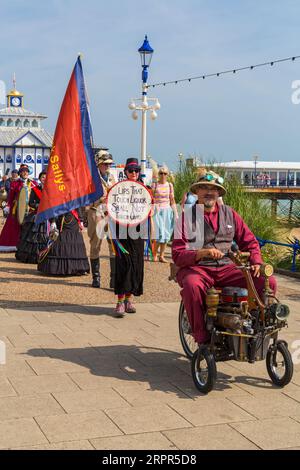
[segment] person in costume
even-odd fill
[[[11,175],[9,178],[8,175],[4,175],[2,180],[6,179],[5,180],[4,184],[0,182],[0,187],[4,187],[8,195],[10,188],[11,182],[16,181],[19,177],[19,173],[17,169],[15,169],[11,171]]]
[[[140,232],[140,236],[136,239],[130,238],[127,227],[127,237],[122,235],[118,237],[120,230],[118,224],[116,227],[117,240],[113,240],[116,244],[121,243],[123,249],[118,251],[116,255],[116,263],[115,284],[114,293],[118,296],[117,303],[115,310],[116,317],[122,317],[127,313],[135,313],[136,309],[134,305],[132,296],[139,296],[143,294],[144,266],[144,233],[148,233],[147,227],[142,227],[142,224],[135,229]],[[125,167],[124,172],[128,180],[133,182],[140,181],[140,166],[137,158],[128,158]]]
[[[185,232],[188,222],[183,219],[183,223],[178,225],[174,233],[174,240],[172,246],[172,256],[176,266],[180,268],[177,274],[178,283],[182,289],[181,294],[185,308],[187,312],[195,341],[200,344],[209,341],[210,337],[205,325],[205,298],[207,290],[213,286],[220,288],[228,286],[239,287],[246,287],[246,281],[242,272],[238,269],[228,255],[234,240],[240,250],[250,252],[250,261],[253,280],[259,295],[262,295],[264,288],[264,279],[260,274],[260,266],[263,262],[258,241],[238,213],[229,206],[219,203],[218,198],[226,194],[226,190],[223,185],[223,178],[211,170],[200,176],[196,182],[191,186],[191,191],[197,195],[198,199],[197,204],[203,205],[204,240],[202,248],[198,249],[190,246],[188,240],[189,236]],[[276,280],[273,275],[269,279],[271,289],[276,293]],[[200,214],[195,211],[195,216],[200,218]]]
[[[103,193],[102,197],[91,205],[88,210],[88,234],[90,242],[90,260],[92,275],[92,287],[99,288],[100,286],[100,254],[103,238],[107,229],[105,201],[109,188],[115,184],[114,176],[109,173],[110,166],[113,162],[112,156],[107,151],[101,150],[96,154],[95,159],[98,169],[103,189]],[[110,288],[114,288],[115,264],[115,259],[111,241],[107,238],[109,247],[110,265]]]
[[[20,238],[21,227],[17,218],[17,208],[19,195],[22,188],[26,188],[28,201],[29,199],[32,187],[36,186],[36,183],[29,179],[29,167],[25,164],[21,164],[19,170],[19,178],[10,182],[10,189],[9,191],[7,205],[5,209],[8,215],[4,226],[0,236],[0,252],[12,252],[16,251]]]
[[[8,177],[7,175],[3,175],[1,180],[0,183],[0,208],[1,208],[3,212],[3,216],[5,219],[7,215],[4,209],[6,206],[6,201],[8,196],[9,188],[9,184]]]
[[[158,182],[153,183],[152,188],[154,203],[154,211],[153,220],[154,224],[153,247],[153,261],[158,261],[158,249],[160,250],[159,257],[159,261],[163,263],[167,263],[165,256],[165,252],[167,244],[171,239],[174,227],[174,219],[178,218],[177,210],[175,202],[173,184],[167,181],[167,178],[169,174],[169,169],[165,166],[159,167],[158,178]]]
[[[9,191],[9,179],[7,175],[5,175],[7,174],[3,175],[0,181],[0,192],[4,190],[7,192]]]
[[[21,227],[21,234],[20,239],[15,256],[17,260],[26,263],[37,264],[38,260],[38,253],[46,248],[48,240],[47,229],[47,223],[45,222],[38,225],[35,224],[35,219],[42,194],[43,187],[46,179],[46,172],[42,171],[39,175],[40,184],[33,187],[30,193],[28,208],[28,212]]]
[[[83,228],[81,210],[75,209],[63,215],[50,219],[50,227],[48,247],[39,253],[38,264],[37,269],[41,272],[48,275],[69,276],[83,275],[90,272],[89,264],[86,252],[82,231]]]

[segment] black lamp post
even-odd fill
[[[254,185],[256,188],[257,182],[257,162],[259,157],[258,156],[254,156],[253,158],[255,167],[254,176]]]

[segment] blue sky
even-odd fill
[[[296,0],[154,0],[150,2],[111,0],[49,0],[45,2],[34,0],[0,0],[0,32],[1,54],[0,77],[11,89],[11,76],[16,71],[18,89],[25,94],[25,108],[47,114],[45,127],[53,133],[64,93],[78,52],[83,52],[83,64],[90,102],[94,139],[97,144],[108,146],[116,161],[121,164],[128,156],[139,156],[141,121],[133,121],[128,106],[131,97],[139,97],[141,90],[141,65],[137,51],[146,33],[154,50],[150,72],[149,83],[178,79],[300,54],[300,34],[299,30],[300,2]],[[223,161],[235,159],[249,160],[256,154],[262,160],[300,161],[300,106],[292,103],[292,82],[300,79],[300,60],[230,76],[196,81],[175,86],[150,88],[149,95],[159,98],[161,105],[156,122],[148,121],[148,154],[158,161],[176,169],[178,152]]]

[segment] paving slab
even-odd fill
[[[0,376],[9,378],[12,377],[20,377],[32,375],[36,375],[35,372],[26,361],[24,357],[19,358],[13,357],[12,359],[9,355],[6,359],[6,364],[2,365],[0,365]]]
[[[32,334],[22,333],[24,334],[12,335],[8,335],[9,340],[16,348],[20,348],[20,347],[24,348],[39,347],[43,348],[48,347],[59,347],[63,345],[63,342],[55,335],[51,333],[35,335],[36,334]]]
[[[0,376],[0,398],[5,397],[14,396],[18,395],[17,394],[11,383],[6,377]]]
[[[17,419],[2,421],[0,421],[0,449],[12,448],[16,446],[30,446],[40,444],[44,446],[48,444],[48,441],[43,433],[40,429],[36,422],[32,419],[26,418],[28,419]]]
[[[228,376],[224,376],[224,374],[219,373],[217,381],[215,386],[213,390],[209,394],[206,398],[221,398],[233,396],[238,395],[248,395],[248,392],[242,389],[235,384],[233,380],[229,380]],[[188,380],[180,380],[172,381],[172,384],[191,398],[201,400],[202,394],[199,395],[198,391],[195,387],[193,382],[191,378]]]
[[[165,436],[161,433],[157,432],[149,432],[145,433],[133,435],[127,435],[109,438],[91,439],[92,445],[98,450],[168,450],[170,451],[178,448]]]
[[[177,412],[195,426],[202,426],[210,424],[217,424],[255,420],[255,417],[243,409],[242,409],[225,398],[214,398],[203,395],[194,400],[182,400],[178,403],[169,405]]]
[[[85,347],[90,345],[101,346],[110,345],[110,341],[104,336],[101,333],[94,330],[95,331],[90,331],[86,332],[86,331],[79,332],[57,333],[56,335],[62,344],[70,346]]]
[[[114,390],[108,387],[102,387],[101,390],[85,391],[65,392],[54,393],[53,395],[57,401],[67,413],[85,412],[95,410],[104,410],[112,408],[125,407],[125,408],[130,406],[128,402],[124,399]]]
[[[37,394],[37,395],[28,397],[24,396],[20,397],[4,397],[0,398],[0,422],[14,418],[22,418],[63,414],[65,413],[63,409],[50,394]]]
[[[111,376],[105,375],[107,376],[99,375],[96,372],[92,373],[88,371],[83,373],[69,373],[70,378],[78,385],[80,389],[85,390],[93,390],[102,389],[105,385],[105,387],[109,386],[113,387],[119,383],[123,384],[129,381],[129,378],[127,374],[119,369],[115,371],[115,374],[111,374]]]
[[[92,439],[93,438],[114,436],[123,434],[121,430],[116,426],[108,416],[101,411],[93,411],[93,412],[70,414],[35,418],[44,434],[51,443],[55,443],[68,441]]]
[[[187,395],[176,387],[167,382],[152,383],[144,383],[120,382],[113,385],[113,387],[126,401],[134,406],[143,406],[144,404],[151,405],[164,403],[167,404],[173,404],[183,399],[188,399]]]
[[[300,386],[300,372],[294,371],[294,373],[292,379],[292,383],[298,386]]]
[[[79,390],[79,386],[66,374],[58,374],[54,375],[31,376],[27,377],[13,377],[9,379],[14,389],[18,394],[22,396],[27,395],[31,395],[39,393],[65,392],[69,392]],[[1,391],[0,394],[1,397]]]
[[[61,442],[54,444],[47,444],[31,446],[21,447],[23,446],[9,448],[11,449],[9,450],[47,450],[45,451],[51,450],[55,451],[62,450],[93,450],[96,448],[87,440],[80,440],[82,441]]]
[[[0,366],[0,448],[67,449],[253,449],[259,448],[290,449],[300,447],[300,364],[296,364],[292,383],[282,389],[273,385],[268,376],[264,360],[253,365],[233,361],[217,364],[218,374],[215,389],[206,396],[199,393],[192,382],[190,363],[184,356],[178,335],[178,289],[163,299],[169,302],[157,303],[158,296],[151,302],[137,302],[137,313],[120,319],[113,317],[113,294],[86,288],[90,280],[86,276],[85,281],[69,278],[62,287],[59,278],[50,286],[69,293],[77,286],[84,304],[74,301],[73,305],[64,305],[62,299],[47,303],[43,298],[32,304],[16,301],[0,311],[0,332],[7,345],[7,363]],[[300,315],[298,320],[298,301],[292,300],[298,286],[294,282],[285,300],[292,308],[290,327],[280,333],[280,337],[288,339],[290,346],[300,337]],[[18,434],[21,423],[29,435]],[[285,430],[274,435],[274,429]],[[110,302],[102,303],[110,295]]]
[[[282,448],[292,448],[300,445],[300,423],[291,418],[287,417],[282,418],[278,417],[279,418],[273,418],[262,420],[257,420],[245,423],[233,423],[229,425],[241,434],[263,450],[272,450]]]
[[[168,429],[185,428],[191,427],[190,423],[174,410],[167,405],[161,405],[149,406],[145,404],[145,406],[136,406],[131,408],[108,410],[106,413],[121,430],[126,434],[137,434],[143,432],[163,431]]]
[[[85,371],[87,366],[79,359],[74,357],[74,362],[67,360],[63,360],[46,357],[31,357],[26,359],[27,362],[37,375],[45,375],[49,374],[54,375],[57,373],[73,372],[80,371]],[[39,354],[39,349],[34,349],[30,351],[30,355]]]
[[[273,417],[278,416],[278,417],[289,416],[300,414],[300,403],[289,397],[283,394],[274,394],[274,393],[270,396],[260,394],[259,397],[255,396],[232,396],[228,398],[230,401],[257,418],[261,419]]]
[[[260,449],[252,441],[246,438],[228,425],[224,424],[225,425],[216,425],[204,426],[182,430],[163,431],[163,433],[179,450],[256,450]]]

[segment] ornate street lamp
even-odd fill
[[[137,121],[138,115],[137,111],[141,111],[142,113],[141,147],[141,177],[145,179],[146,159],[146,133],[147,111],[151,111],[150,116],[152,120],[156,119],[157,115],[156,111],[160,108],[160,104],[157,98],[149,98],[147,95],[147,91],[148,87],[147,83],[148,75],[148,69],[151,63],[152,55],[154,51],[150,45],[146,34],[144,41],[142,45],[138,50],[141,58],[142,72],[142,98],[132,99],[129,105],[129,109],[133,110],[132,114],[132,118]],[[136,105],[136,101],[141,103]],[[149,104],[149,102],[154,102],[154,104]]]
[[[179,163],[179,169],[181,175],[182,172],[182,163],[184,159],[184,157],[183,153],[180,152],[178,155]]]
[[[150,65],[152,57],[154,51],[150,45],[146,34],[144,41],[142,45],[138,50],[140,54],[141,60],[141,64],[143,68],[142,75],[142,79],[143,83],[147,84],[148,74],[148,69]]]
[[[254,185],[256,188],[257,182],[257,162],[259,158],[256,154],[254,157],[253,155],[254,164],[255,168],[254,177]]]

